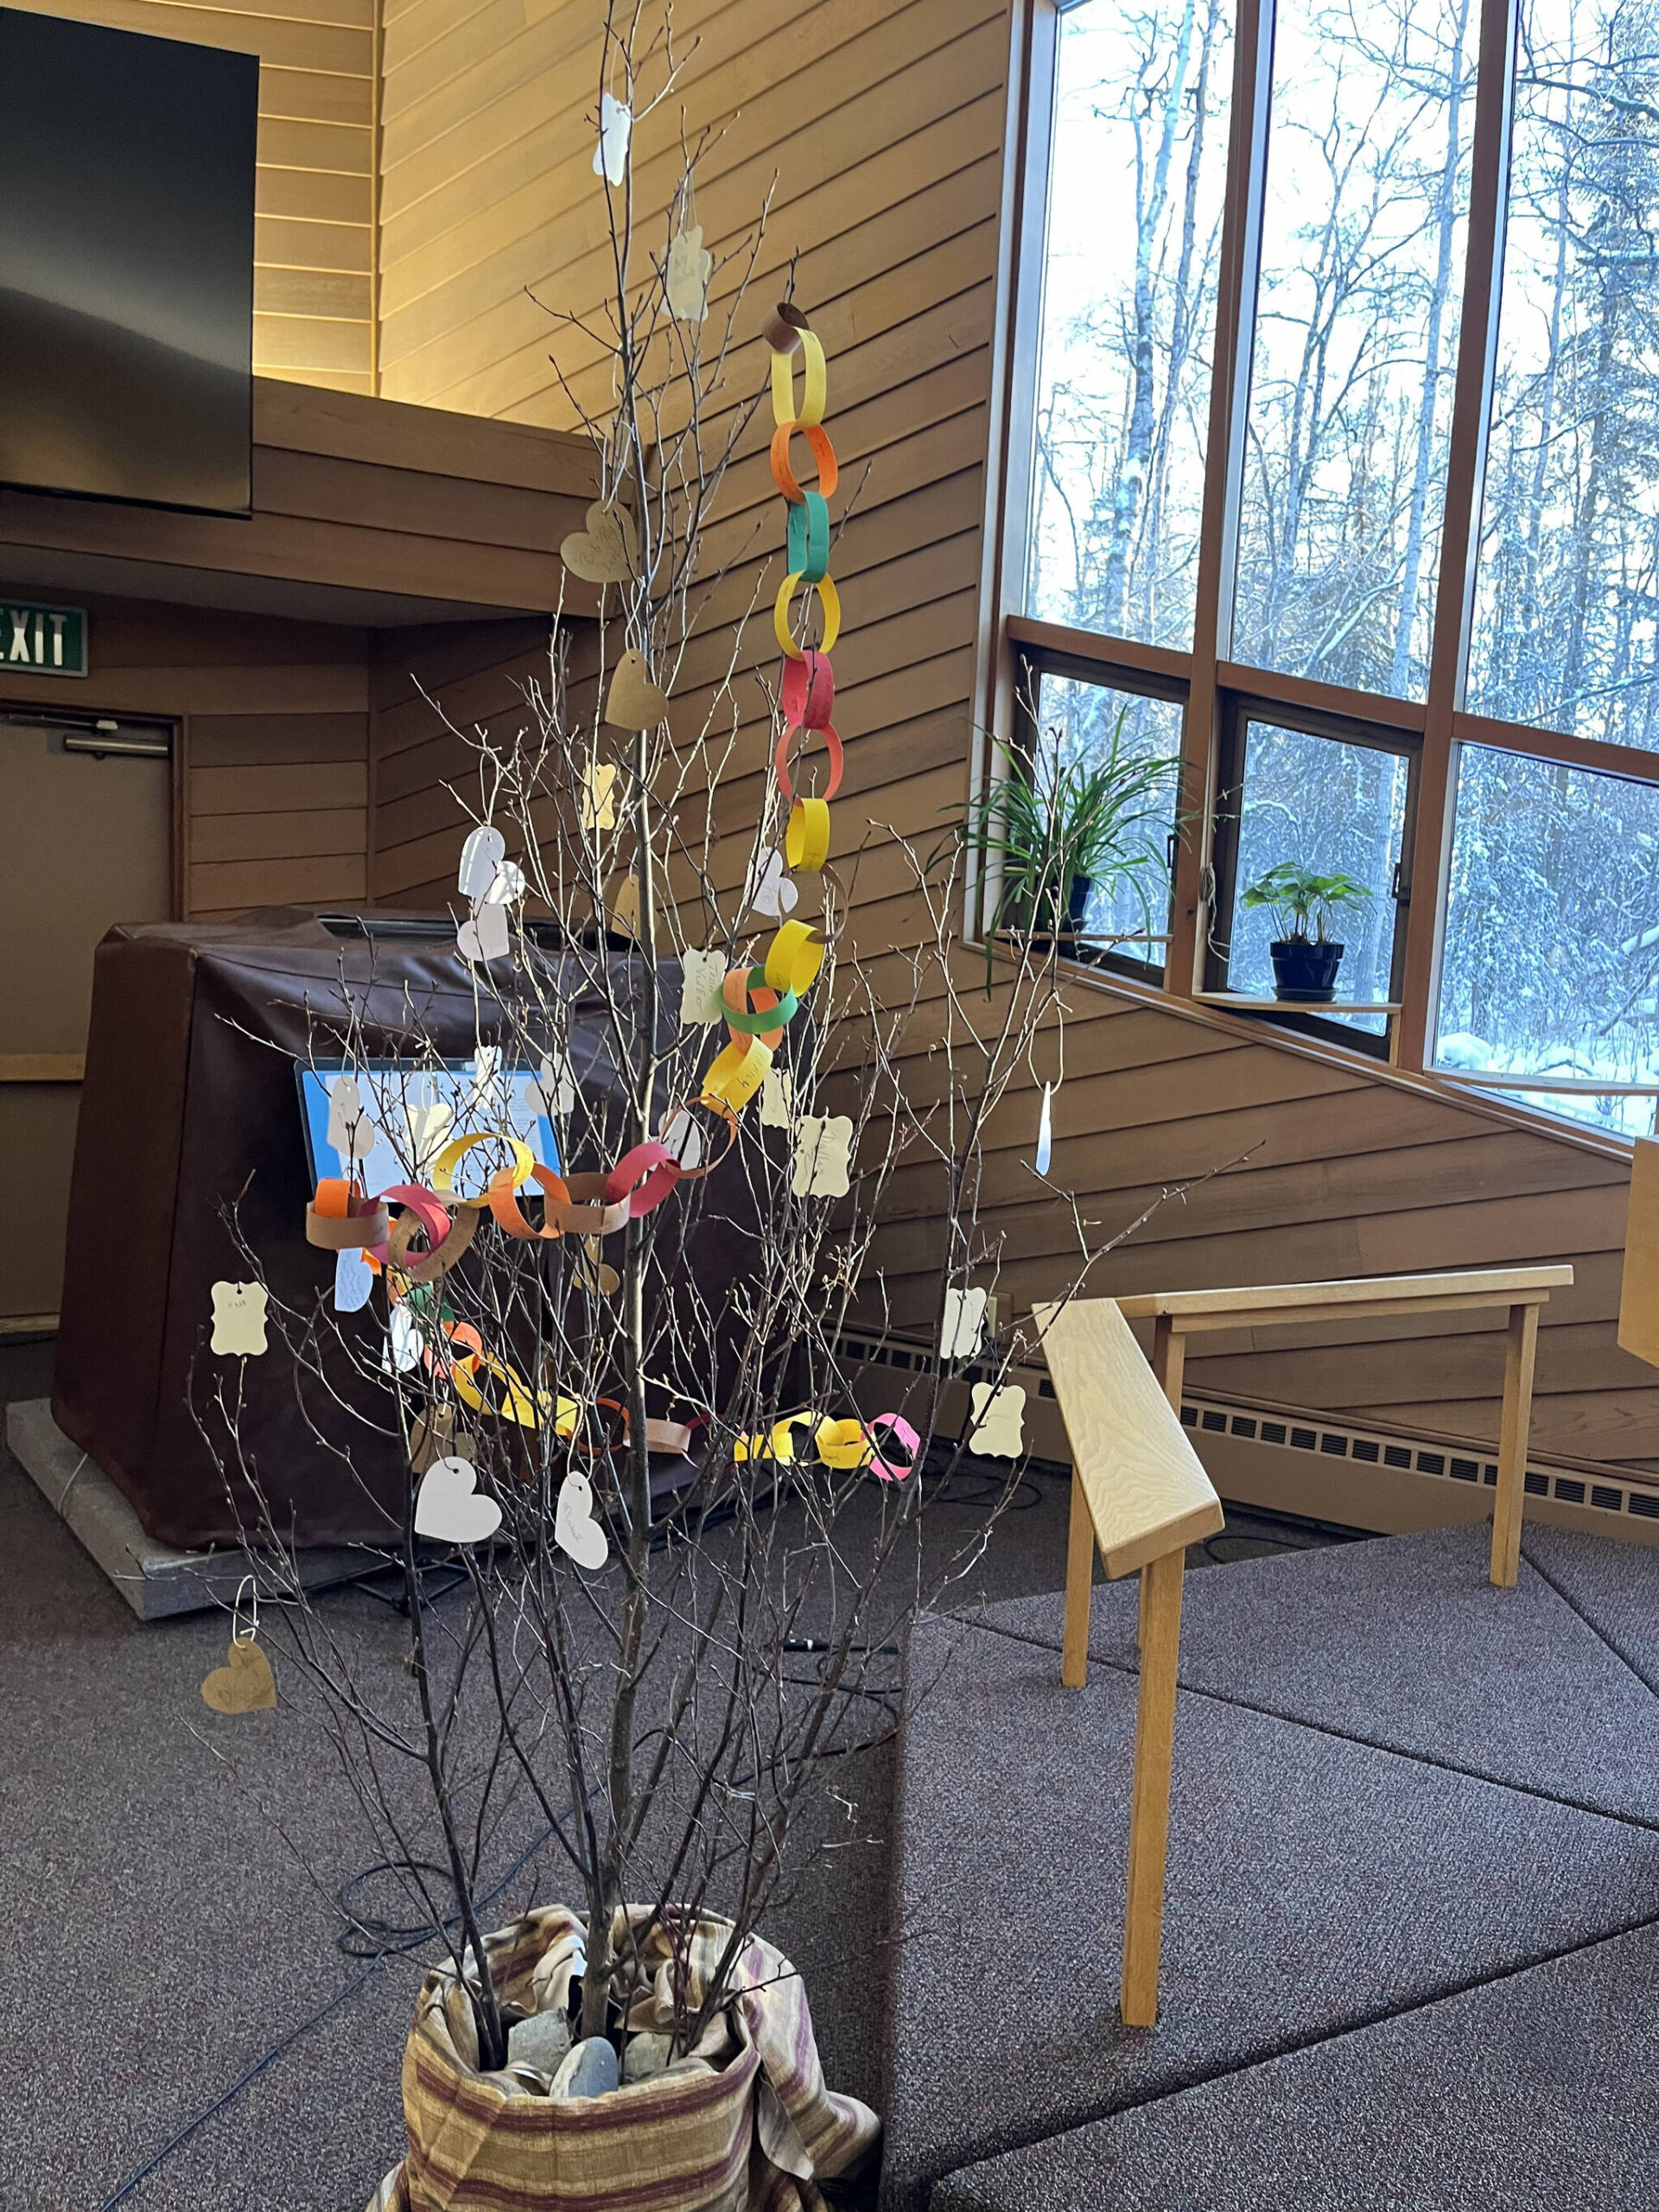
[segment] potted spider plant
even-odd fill
[[[997,936],[1014,934],[1034,949],[1073,948],[1083,935],[1090,901],[1095,891],[1131,893],[1147,933],[1154,928],[1154,899],[1166,896],[1171,784],[1179,768],[1179,757],[1134,750],[1125,734],[1126,709],[1120,712],[1105,742],[1087,751],[1067,747],[1058,727],[1047,731],[1033,760],[992,735],[992,771],[978,794],[950,809],[957,821],[930,861],[951,849],[972,855],[988,888],[985,912],[988,988]]]
[[[1363,908],[1372,897],[1369,887],[1343,872],[1320,874],[1287,860],[1270,868],[1242,893],[1243,908],[1269,910],[1277,934],[1268,947],[1274,973],[1274,995],[1281,1001],[1329,1004],[1335,999],[1337,978],[1346,945],[1329,936],[1328,925],[1334,915]]]

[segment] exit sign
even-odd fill
[[[87,674],[87,615],[84,609],[0,600],[0,675],[11,672],[83,677]]]

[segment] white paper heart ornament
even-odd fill
[[[220,1282],[213,1285],[212,1297],[213,1324],[209,1349],[217,1355],[257,1357],[266,1353],[266,1293],[263,1285]]]
[[[468,962],[485,963],[505,957],[511,947],[507,909],[502,905],[480,902],[475,906],[472,917],[457,930],[456,949]]]
[[[604,176],[611,186],[620,186],[626,171],[632,118],[629,106],[607,92],[601,94],[599,138],[593,161],[594,174]]]
[[[481,895],[484,903],[506,906],[520,900],[525,893],[526,880],[523,869],[516,862],[503,861],[497,867],[486,890]]]
[[[361,1103],[359,1090],[353,1077],[342,1074],[330,1085],[327,1141],[336,1151],[343,1168],[348,1171],[353,1163],[367,1160],[379,1141],[379,1132]]]
[[[463,846],[458,875],[458,887],[461,894],[470,899],[484,898],[496,871],[505,856],[505,839],[501,831],[486,823],[472,830]]]
[[[416,1533],[436,1541],[463,1545],[479,1542],[495,1534],[502,1523],[501,1508],[493,1498],[476,1490],[476,1469],[471,1462],[460,1457],[444,1457],[435,1459],[423,1478],[416,1497],[414,1521]]]
[[[591,1484],[579,1470],[572,1469],[563,1479],[557,1499],[554,1534],[556,1544],[579,1566],[593,1572],[605,1566],[609,1548],[603,1527],[594,1516]]]
[[[746,903],[748,910],[774,919],[789,914],[798,902],[798,887],[785,874],[784,854],[774,849],[752,870],[751,881]]]
[[[400,1305],[393,1308],[390,1319],[388,1342],[383,1353],[382,1371],[386,1374],[411,1372],[419,1364],[425,1345],[422,1332],[404,1306]]]
[[[362,1249],[340,1250],[337,1255],[334,1300],[335,1311],[344,1313],[359,1311],[368,1301],[372,1291],[374,1276]]]

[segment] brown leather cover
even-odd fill
[[[238,1431],[276,1526],[296,1543],[386,1542],[406,1497],[408,1466],[390,1433],[387,1396],[335,1349],[328,1380],[369,1419],[351,1424],[352,1471],[320,1444],[312,1426],[325,1403],[320,1388],[296,1392],[295,1364],[273,1326],[266,1356],[240,1363],[209,1351],[212,1284],[252,1275],[224,1212],[238,1198],[240,1230],[275,1300],[305,1311],[332,1282],[333,1255],[307,1244],[302,1228],[309,1186],[295,1073],[296,1059],[326,1057],[350,995],[364,1058],[408,1050],[410,1007],[445,1056],[464,1058],[492,1037],[490,1001],[479,1007],[467,965],[444,943],[340,938],[307,912],[276,908],[226,925],[160,925],[113,929],[95,953],[92,1011],[71,1194],[53,1404],[55,1421],[124,1491],[151,1537],[183,1547],[236,1541],[256,1511],[251,1487],[221,1473],[197,1423],[218,1387],[246,1377]],[[683,1251],[661,1247],[671,1266],[693,1270],[707,1293],[753,1265],[754,1204],[746,1174],[721,1177],[718,1202],[686,1210]],[[614,1122],[596,954],[546,955],[550,987],[572,1000],[570,1061],[588,1116]],[[613,989],[637,992],[648,972],[634,955],[608,953]],[[341,1325],[378,1338],[378,1300]],[[662,984],[664,1005],[678,1009],[677,965]]]

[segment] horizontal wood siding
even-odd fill
[[[861,844],[852,935],[874,980],[893,985],[923,922],[906,845],[925,851],[947,805],[965,793],[981,584],[1008,32],[1006,0],[828,0],[805,12],[775,0],[680,0],[676,37],[698,42],[675,99],[639,135],[639,204],[662,207],[677,172],[677,130],[722,131],[699,182],[698,213],[717,255],[735,241],[777,176],[767,232],[727,380],[734,396],[762,387],[766,356],[754,334],[792,255],[798,292],[830,356],[829,423],[856,509],[834,562],[845,609],[836,719],[849,751],[835,833],[842,854]],[[1099,1243],[1149,1215],[1092,1279],[1097,1289],[1126,1292],[1566,1258],[1580,1279],[1544,1311],[1534,1433],[1539,1449],[1637,1465],[1659,1459],[1659,1377],[1618,1350],[1614,1332],[1628,1170],[1614,1154],[1344,1059],[1285,1044],[1256,1027],[1079,981],[1056,1111],[1054,1166]],[[584,405],[602,411],[610,372],[600,348],[556,328],[548,310],[589,310],[605,293],[604,201],[590,163],[599,67],[594,11],[578,0],[393,0],[385,33],[382,362],[386,391],[428,404],[571,428],[577,416],[547,357]],[[1215,1339],[1190,1360],[1192,1385],[1494,1440],[1503,1368],[1501,1340],[1470,1316],[1432,1331],[1382,1321]],[[418,902],[448,896],[461,829],[442,782],[461,761],[411,686],[383,659],[375,676],[376,895]],[[1027,1084],[996,1119],[984,1216],[1017,1306],[1055,1294],[1068,1276],[1069,1216],[1032,1173],[1039,1097]],[[931,1318],[939,1242],[938,1179],[920,1164],[900,1172],[879,1253],[894,1322],[920,1329]],[[750,531],[775,556],[782,531],[758,421],[740,444],[708,550],[739,557]],[[735,890],[764,793],[768,728],[749,708],[721,803],[720,881]],[[457,721],[513,713],[510,683],[529,646],[512,657],[453,659],[440,695]],[[693,736],[725,677],[729,639],[694,644],[676,685],[676,734]],[[938,1007],[923,1009],[906,1078],[921,1096],[940,1083]],[[755,696],[745,673],[774,658],[765,623],[753,626],[738,661],[740,702]],[[749,569],[715,594],[713,625],[747,601]]]
[[[369,638],[362,630],[145,602],[95,599],[89,601],[92,674],[76,685],[0,671],[0,707],[167,718],[176,726],[175,886],[181,918],[215,918],[264,905],[361,902],[366,893]]]
[[[372,138],[374,115],[374,0],[284,0],[284,13],[232,6],[194,7],[176,0],[16,0],[39,11],[137,32],[256,54],[261,60],[256,205],[254,366],[259,374],[366,393],[372,390]]]

